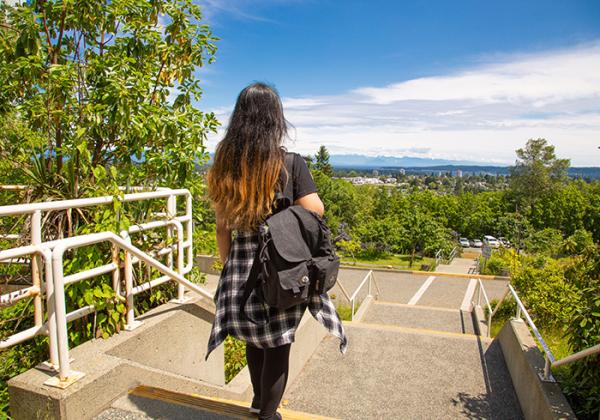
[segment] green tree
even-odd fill
[[[532,214],[539,201],[565,183],[569,164],[569,159],[558,159],[555,154],[555,148],[544,139],[529,139],[525,147],[517,150],[517,160],[514,166],[510,168],[510,186],[518,203],[522,208],[526,209]]]
[[[321,145],[315,157],[314,161],[313,168],[322,172],[328,176],[333,176],[333,168],[329,162],[330,156],[328,151],[325,146]]]
[[[100,168],[113,167],[112,174],[101,184],[132,184],[189,186],[196,163],[204,158],[204,143],[207,133],[218,126],[214,115],[202,113],[194,105],[202,93],[195,71],[213,58],[216,49],[210,29],[201,22],[200,8],[189,0],[124,0],[85,2],[70,0],[33,1],[17,7],[1,6],[0,19],[5,22],[0,29],[0,118],[5,127],[8,119],[16,119],[21,125],[0,133],[3,144],[17,137],[23,144],[32,137],[42,138],[44,142],[29,150],[29,164],[23,170],[27,183],[34,187],[34,196],[43,199],[53,195],[64,199],[94,193]]]

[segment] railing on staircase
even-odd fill
[[[377,298],[381,292],[375,278],[373,270],[370,269],[354,292],[350,296],[342,284],[338,279],[337,283],[340,289],[351,305],[351,319],[353,322],[356,311],[356,302],[358,294],[362,290],[365,285],[368,285],[368,292],[367,296],[372,296],[372,286],[374,285],[377,291],[375,298]]]
[[[23,342],[41,334],[49,336],[49,369],[58,370],[58,377],[49,379],[45,384],[65,388],[83,375],[71,370],[67,334],[67,323],[96,311],[92,304],[67,313],[65,303],[65,285],[107,274],[112,274],[112,285],[116,296],[126,304],[126,329],[132,330],[140,324],[134,317],[134,299],[136,294],[171,280],[178,283],[178,302],[184,302],[184,290],[189,289],[208,299],[212,299],[212,294],[184,277],[193,268],[192,231],[192,198],[188,190],[182,189],[173,190],[164,188],[156,191],[127,194],[120,197],[111,196],[40,203],[33,203],[0,207],[0,217],[25,215],[30,217],[31,231],[31,245],[12,248],[0,251],[0,260],[11,260],[31,256],[32,286],[0,296],[0,306],[9,306],[27,298],[33,298],[34,308],[34,326],[24,331],[18,332],[0,342],[0,350]],[[119,236],[112,232],[96,233],[49,241],[42,241],[42,212],[75,209],[112,203],[115,199],[124,202],[134,202],[159,199],[166,199],[166,212],[154,216],[163,218],[131,227]],[[111,263],[65,276],[63,270],[63,256],[66,250],[104,242],[111,244]],[[130,235],[144,231],[163,227],[167,229],[167,245],[152,255],[132,245]],[[163,276],[133,287],[133,265],[137,262],[144,262],[160,272]],[[185,197],[185,215],[177,215],[177,197]],[[121,293],[121,267],[124,271],[125,292]],[[167,263],[163,264],[157,258],[167,256]],[[46,311],[43,310],[43,296],[46,300]],[[174,253],[178,263],[173,267]],[[44,323],[44,314],[48,317]]]
[[[434,257],[435,259],[435,267],[438,267],[441,262],[442,262],[443,258],[443,250],[441,249],[439,249],[436,253]]]
[[[459,249],[457,248],[459,247],[454,247],[448,256],[446,260],[446,264],[451,264],[454,259],[458,254]]]
[[[544,353],[545,363],[543,374],[540,375],[542,380],[549,382],[555,382],[552,372],[552,368],[565,365],[595,354],[600,354],[600,343],[596,345],[573,354],[558,360],[557,361],[528,312],[512,285],[508,284],[506,289],[501,298],[492,311],[492,309],[481,279],[478,279],[477,288],[476,292],[478,301],[477,306],[481,307],[481,297],[484,297],[488,312],[486,324],[487,324],[487,335],[490,336],[492,321],[494,316],[509,296],[513,298],[517,306],[515,318],[520,319],[524,318],[536,338],[540,344]]]

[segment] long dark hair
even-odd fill
[[[213,164],[208,173],[208,184],[209,196],[224,222],[230,229],[252,230],[270,213],[276,187],[283,167],[285,149],[281,146],[287,134],[287,126],[280,97],[274,88],[264,83],[253,83],[240,92],[224,138],[217,146]]]

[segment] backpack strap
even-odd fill
[[[254,289],[256,289],[259,283],[259,278],[261,263],[261,256],[266,245],[263,242],[261,238],[259,238],[259,244],[257,248],[255,256],[248,278],[245,284],[244,292],[240,306],[240,313],[241,317],[247,319],[258,326],[258,323],[253,319],[246,314],[245,307],[250,295]]]
[[[274,201],[274,207],[278,211],[293,205],[294,186],[293,184],[294,158],[294,154],[286,152],[284,162],[284,166],[287,172],[287,177],[286,184],[282,186],[282,190],[276,191]],[[280,180],[283,181],[283,173]]]

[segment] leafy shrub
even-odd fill
[[[566,279],[564,273],[564,264],[554,260],[545,260],[545,264],[540,267],[530,263],[535,261],[530,259],[530,262],[513,274],[512,280],[530,314],[539,326],[552,326],[561,327],[568,323],[572,307],[577,305],[580,295],[577,287]]]
[[[226,383],[229,383],[247,364],[246,357],[246,343],[231,336],[229,336],[224,340],[225,378]]]
[[[556,257],[560,255],[563,247],[563,238],[562,233],[558,230],[549,228],[537,231],[533,231],[525,241],[525,248],[528,253]]]
[[[600,355],[596,354],[585,358],[572,364],[567,367],[567,372],[564,376],[564,391],[581,419],[597,419],[600,414]],[[588,279],[588,287],[581,290],[581,299],[573,309],[569,321],[564,325],[568,340],[574,353],[591,347],[600,343],[600,280],[596,277]]]

